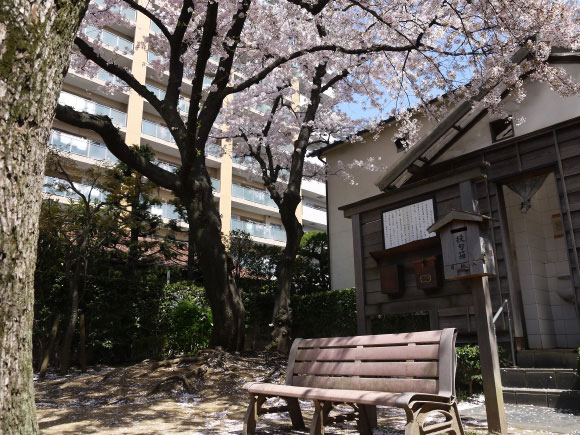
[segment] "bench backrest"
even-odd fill
[[[453,327],[441,330],[407,333],[309,339],[296,339],[291,348],[287,371],[286,384],[296,386],[377,391],[400,393],[409,392],[439,394],[445,396],[455,395],[455,378],[456,364],[455,343],[457,332]]]

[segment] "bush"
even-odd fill
[[[165,338],[164,354],[170,356],[181,354],[190,354],[208,346],[213,325],[211,311],[207,302],[204,289],[186,281],[170,284],[164,287],[162,300],[160,306],[160,335]]]
[[[461,347],[456,347],[457,363],[457,369],[456,378],[458,382],[468,387],[469,395],[473,395],[473,384],[481,385],[482,380],[480,362],[479,347],[475,345],[466,345]]]

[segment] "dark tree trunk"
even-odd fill
[[[277,291],[274,308],[273,319],[272,341],[277,351],[287,354],[290,348],[291,334],[292,313],[290,303],[294,266],[303,234],[303,229],[295,214],[296,207],[289,207],[281,206],[280,212],[286,233],[286,245],[277,266]]]
[[[77,264],[74,271],[71,270],[70,265],[65,268],[68,276],[69,289],[71,309],[69,316],[69,320],[66,328],[62,346],[61,348],[59,366],[59,374],[63,375],[69,372],[71,361],[72,343],[78,317],[79,295],[79,290],[80,260],[77,258]]]
[[[72,42],[88,2],[82,1],[54,2],[50,0],[2,0],[0,19],[0,136],[3,142],[0,151],[0,262],[0,373],[0,434],[33,434],[38,432],[34,400],[32,357],[33,291],[42,182],[48,138],[65,69],[68,64]]]
[[[227,253],[222,239],[221,226],[221,218],[213,198],[209,175],[200,169],[201,174],[195,184],[196,198],[186,202],[188,211],[189,232],[196,246],[204,247],[197,252],[197,259],[200,265],[206,291],[212,313],[214,325],[210,342],[211,347],[220,346],[227,350],[233,351],[242,349],[244,337],[244,318],[245,312],[241,296],[235,281],[233,271],[234,267],[233,262]]]
[[[196,250],[195,247],[195,236],[194,231],[190,230],[192,229],[191,222],[189,222],[188,242],[187,270],[187,279],[191,281],[195,279],[196,272],[195,263]]]
[[[51,357],[53,356],[55,347],[58,330],[58,326],[60,322],[61,314],[58,312],[55,318],[47,344],[44,350],[40,368],[39,369],[39,377],[44,378],[47,370],[49,366]]]
[[[139,246],[138,248],[140,233],[138,226],[137,228],[134,221],[133,223],[134,227],[130,229],[129,251],[128,256],[128,273],[130,277],[134,277],[136,274],[139,252]],[[134,208],[131,209],[134,210]]]

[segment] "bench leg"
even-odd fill
[[[368,420],[371,429],[377,428],[378,425],[377,420],[377,409],[375,405],[359,405],[361,408],[364,407]]]
[[[266,400],[266,397],[261,395],[257,395],[250,393],[250,402],[248,407],[244,418],[243,435],[255,434],[256,428],[256,424],[259,417],[259,413],[262,406]]]
[[[357,420],[357,424],[358,430],[361,435],[372,435],[371,417],[369,414],[369,408],[371,408],[371,412],[374,407],[370,406],[368,407],[364,405],[358,405],[359,415]],[[376,418],[376,412],[375,415]]]
[[[454,402],[452,408],[453,418],[454,416],[453,423],[453,431],[454,431],[456,435],[465,435],[460,416],[458,410],[457,404],[458,403]]]
[[[298,399],[296,398],[284,398],[287,404],[293,428],[296,429],[304,429],[305,425],[299,404]]]
[[[245,415],[244,420],[243,431],[243,435],[255,434],[256,428],[256,423],[258,418],[257,399],[256,395],[250,393],[250,402]]]
[[[465,435],[456,403],[448,404],[429,402],[427,403],[417,404],[410,409],[405,409],[407,416],[407,424],[405,427],[405,435],[420,435],[426,432],[430,434],[444,434],[451,433],[454,435]],[[445,421],[440,423],[434,423],[425,425],[425,421],[429,416],[429,414],[440,415],[445,416]]]
[[[312,420],[310,430],[310,435],[324,435],[324,416],[325,418],[323,406],[319,400],[314,400],[315,409]]]

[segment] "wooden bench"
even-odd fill
[[[294,429],[305,429],[298,399],[313,400],[315,408],[309,434],[323,435],[325,425],[350,420],[356,420],[360,434],[372,434],[372,429],[376,424],[376,406],[386,406],[404,408],[407,419],[405,431],[406,435],[454,433],[464,435],[455,397],[455,377],[456,365],[455,342],[457,332],[454,328],[444,330],[409,333],[311,339],[296,339],[290,351],[285,385],[251,382],[243,387],[249,392],[250,402],[244,420],[244,435],[255,433],[258,416],[268,413],[285,411],[289,413]],[[347,403],[354,411],[333,417],[329,416],[334,404]],[[263,408],[268,397],[280,397],[286,402],[286,406]],[[432,423],[425,420],[435,414],[445,417],[443,422]]]

